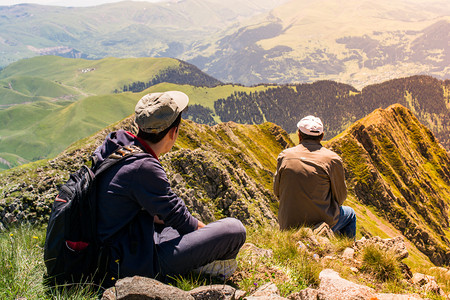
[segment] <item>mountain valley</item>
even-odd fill
[[[435,0],[424,2],[413,0],[381,0],[377,2],[352,0],[343,2],[331,0],[312,1],[302,0],[263,0],[251,1],[186,0],[154,3],[136,2],[122,2],[92,7],[66,7],[31,5],[0,6],[0,24],[3,30],[0,36],[0,66],[4,67],[23,58],[44,55],[57,55],[74,58],[99,59],[109,57],[174,57],[196,65],[200,69],[223,82],[250,85],[265,83],[291,84],[310,83],[320,80],[339,81],[361,89],[368,85],[380,83],[392,79],[416,75],[429,75],[442,80],[449,79],[450,48],[448,44],[450,21],[450,9],[446,0]]]

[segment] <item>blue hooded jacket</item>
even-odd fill
[[[178,231],[181,235],[197,230],[198,220],[191,215],[182,200],[171,189],[165,171],[153,151],[140,139],[128,132],[120,130],[110,134],[101,146],[96,149],[94,153],[98,159],[97,166],[120,146],[135,145],[144,149],[147,153],[139,153],[126,158],[113,166],[100,175],[97,182],[97,234],[102,242],[107,240],[111,247],[111,255],[110,272],[121,278],[138,275],[154,278],[159,272],[157,255],[155,251],[154,238],[155,227],[154,220],[155,215],[165,222],[165,226],[170,226]]]

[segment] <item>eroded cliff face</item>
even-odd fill
[[[450,158],[446,151],[439,143],[429,129],[420,124],[411,112],[402,106],[398,105],[393,105],[384,110],[379,109],[357,122],[342,134],[330,142],[327,146],[340,154],[344,162],[349,191],[363,204],[375,207],[379,215],[384,217],[421,251],[427,255],[434,264],[450,264],[450,250],[448,237],[450,233],[449,226],[450,186]]]

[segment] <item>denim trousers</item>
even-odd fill
[[[332,231],[346,236],[354,239],[356,234],[356,220],[357,220],[355,212],[352,207],[345,206],[341,206],[340,209],[340,214],[338,222],[332,227]]]
[[[216,260],[226,260],[235,258],[246,239],[246,232],[245,228],[239,220],[232,218],[227,218],[214,222],[210,223],[203,228],[181,236],[174,228],[166,227],[159,233],[155,232],[154,237],[156,254],[160,272],[158,277],[166,278],[172,276],[185,274],[197,268]]]

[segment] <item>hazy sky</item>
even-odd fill
[[[45,5],[68,6],[93,6],[108,3],[118,2],[124,0],[0,0],[0,6],[5,6],[23,3],[32,3]],[[133,0],[136,1],[159,2],[163,0]]]

